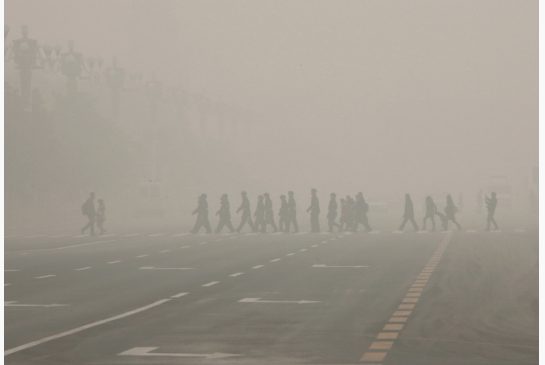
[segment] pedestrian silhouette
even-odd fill
[[[218,226],[217,227],[215,233],[220,233],[225,225],[226,226],[233,234],[234,230],[231,220],[230,205],[228,199],[228,194],[223,194],[220,200],[220,207],[216,214],[219,218]]]
[[[356,230],[356,221],[355,202],[353,198],[351,196],[347,195],[345,199],[346,218],[346,226],[344,229],[348,231],[355,232]]]
[[[81,234],[85,234],[88,229],[90,231],[90,235],[94,236],[95,234],[96,210],[94,201],[95,197],[95,193],[91,192],[86,200],[83,204],[81,208],[82,214],[86,216],[88,220],[87,224],[81,229]]]
[[[413,203],[409,194],[405,194],[405,205],[404,209],[403,220],[399,228],[399,231],[402,231],[404,228],[406,223],[410,221],[415,231],[418,231],[418,227],[414,218],[414,208]]]
[[[13,42],[13,48],[14,60],[19,70],[21,95],[24,106],[26,106],[30,103],[32,76],[32,70],[38,67],[38,63],[41,58],[40,55],[40,50],[37,41],[28,37],[28,26],[22,26],[21,31],[22,37]]]
[[[208,216],[208,210],[207,195],[202,193],[198,200],[198,204],[197,208],[193,211],[192,215],[197,215],[197,219],[195,224],[191,232],[194,234],[198,233],[203,226],[207,233],[211,233],[211,228]]]
[[[490,231],[490,225],[493,224],[495,228],[495,231],[499,229],[494,217],[497,204],[497,200],[496,193],[492,192],[490,197],[485,197],[485,201],[487,209],[487,231]]]
[[[336,220],[338,212],[338,206],[335,193],[331,193],[330,196],[330,201],[329,201],[327,217],[328,221],[329,232],[333,232],[333,228],[336,227],[339,232],[340,230],[340,224],[337,223]]]
[[[287,199],[286,195],[281,195],[280,197],[281,203],[279,211],[279,227],[280,231],[288,233],[289,217],[289,208]]]
[[[290,232],[291,228],[292,224],[293,225],[295,234],[299,231],[298,226],[296,214],[296,202],[295,200],[293,191],[289,191],[288,194],[288,213],[289,215],[288,220],[287,231]]]
[[[106,218],[106,209],[105,204],[103,199],[98,199],[97,202],[98,204],[96,218],[96,223],[99,230],[99,234],[104,234],[106,231],[104,227],[104,225]]]
[[[259,195],[258,198],[256,208],[254,215],[255,219],[255,229],[260,232],[264,233],[265,231],[265,208],[264,199],[263,195]]]
[[[357,230],[360,224],[362,224],[366,232],[370,232],[372,230],[368,222],[368,216],[369,206],[365,200],[362,193],[360,192],[356,195],[356,199],[354,204],[355,222],[355,230]]]
[[[268,224],[272,226],[274,232],[277,232],[277,228],[274,217],[273,204],[269,194],[265,192],[264,197],[264,232],[266,232]]]
[[[342,231],[346,228],[348,220],[347,221],[347,216],[348,212],[347,211],[348,209],[346,199],[342,198],[340,198],[341,214],[340,213],[339,227],[339,231]]]
[[[77,81],[81,76],[82,71],[86,70],[85,62],[84,62],[82,54],[74,50],[74,43],[71,39],[68,44],[68,51],[61,56],[61,72],[66,76],[67,80],[67,95],[71,97],[75,96],[77,92]]]
[[[444,210],[445,212],[446,220],[445,225],[445,229],[448,229],[448,222],[451,221],[457,226],[458,230],[462,230],[460,225],[457,221],[455,215],[457,213],[458,209],[455,205],[452,198],[450,194],[448,194],[446,200],[446,206]]]
[[[244,225],[247,224],[249,225],[252,231],[256,231],[254,225],[252,221],[250,204],[246,191],[242,191],[241,194],[242,200],[241,204],[237,210],[236,213],[241,213],[241,221],[236,231],[240,233]]]
[[[310,213],[311,232],[316,233],[320,232],[319,216],[320,210],[319,204],[319,200],[317,196],[317,190],[312,188],[311,193],[311,201],[310,205],[307,209],[307,213]]]
[[[432,231],[435,231],[436,227],[435,220],[435,216],[437,213],[437,208],[431,196],[427,196],[425,200],[425,215],[423,221],[423,230],[425,230],[426,229],[427,221],[431,219],[432,227]]]

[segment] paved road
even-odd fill
[[[369,234],[228,235],[194,236],[175,232],[127,233],[97,238],[65,236],[11,237],[5,241],[5,360],[7,364],[401,364],[538,364],[537,231],[512,231],[499,233],[465,232],[406,234],[387,233]]]

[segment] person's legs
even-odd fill
[[[209,234],[213,232],[212,231],[210,223],[208,219],[209,218],[205,218],[203,224],[205,228],[207,233]]]
[[[235,232],[234,231],[234,228],[230,219],[228,220],[227,220],[226,224],[231,233]]]
[[[406,218],[405,216],[398,230],[401,231],[403,230],[408,220],[407,216]]]
[[[412,218],[411,216],[410,220],[413,226],[413,228],[416,232],[417,231],[419,230],[416,222],[413,216]]]

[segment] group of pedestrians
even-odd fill
[[[265,233],[270,229],[272,232],[297,233],[299,229],[297,218],[297,205],[293,191],[280,195],[280,206],[278,212],[278,226],[276,223],[272,200],[269,193],[265,193],[257,197],[256,210],[252,213],[247,192],[243,191],[241,195],[241,204],[235,212],[241,215],[241,220],[236,232],[240,233],[247,225],[251,231]],[[366,231],[371,231],[368,221],[367,214],[369,207],[360,191],[353,199],[350,195],[340,199],[340,219],[337,223],[338,211],[338,205],[335,192],[330,195],[327,217],[329,231],[357,231],[361,224]],[[209,221],[207,195],[202,193],[198,200],[198,206],[192,213],[197,216],[195,224],[191,232],[196,234],[203,228],[208,234],[213,232]],[[215,233],[220,233],[225,226],[231,232],[235,232],[231,219],[229,197],[224,193],[220,199],[220,207],[216,213],[219,219]],[[310,217],[311,232],[315,233],[320,232],[320,206],[316,189],[311,189],[310,203],[306,211]]]
[[[82,214],[87,217],[87,224],[81,228],[81,235],[85,234],[87,230],[92,236],[96,235],[95,230],[95,224],[98,229],[100,234],[104,234],[106,231],[104,225],[106,218],[106,209],[105,204],[103,199],[97,199],[97,206],[95,206],[95,193],[91,192],[88,197],[83,204],[81,208]]]
[[[241,195],[241,204],[235,212],[241,215],[240,225],[235,229],[232,223],[229,199],[227,194],[222,195],[220,201],[220,207],[216,213],[219,218],[215,233],[220,233],[225,227],[232,233],[236,232],[240,233],[247,225],[252,232],[266,233],[270,229],[274,232],[295,233],[299,231],[297,220],[297,207],[293,191],[289,191],[287,195],[281,194],[280,199],[280,206],[278,212],[278,227],[276,223],[272,200],[269,193],[265,193],[257,197],[256,210],[252,213],[247,192],[243,191]],[[331,193],[327,213],[328,232],[340,232],[344,231],[357,232],[361,225],[366,233],[372,231],[368,217],[369,205],[360,191],[353,197],[349,195],[340,199],[340,217],[339,213],[339,204],[335,193]],[[427,196],[425,200],[425,212],[422,227],[425,231],[429,221],[431,225],[431,232],[436,230],[436,216],[440,218],[441,230],[448,230],[449,223],[453,223],[459,230],[463,229],[456,218],[458,210],[450,194],[446,198],[446,204],[444,210],[440,211],[431,196]],[[209,221],[207,195],[202,193],[198,200],[198,206],[192,213],[197,216],[196,222],[191,232],[196,234],[203,228],[208,234],[213,232]],[[306,211],[310,217],[311,234],[320,232],[320,206],[316,189],[311,189],[310,204]],[[410,194],[406,194],[402,222],[398,230],[403,231],[407,223],[411,223],[414,230],[418,231],[419,227],[415,219],[414,206]],[[486,197],[485,202],[488,212],[486,229],[490,230],[492,224],[496,230],[499,228],[494,218],[497,203],[497,194],[493,192],[490,197]]]
[[[266,233],[270,229],[274,232],[297,233],[299,229],[297,218],[297,206],[293,190],[281,195],[278,213],[278,227],[276,223],[272,200],[269,193],[265,193],[257,197],[256,210],[252,213],[250,202],[246,191],[242,191],[240,205],[235,212],[242,217],[236,231],[232,223],[230,202],[227,194],[223,194],[220,199],[220,206],[216,213],[218,217],[218,224],[214,233],[220,233],[225,227],[232,233],[236,232],[240,233],[247,225],[252,232]],[[372,231],[368,217],[369,205],[360,191],[353,197],[349,195],[341,199],[338,204],[336,193],[331,193],[327,213],[328,232],[341,231],[357,232],[361,225],[366,233]],[[431,196],[425,197],[425,211],[421,229],[426,230],[429,221],[432,232],[436,230],[436,216],[440,218],[441,230],[447,230],[451,221],[459,230],[463,229],[456,218],[458,210],[450,194],[446,198],[446,204],[444,210],[440,211]],[[98,199],[95,207],[95,195],[92,191],[81,207],[82,214],[87,217],[87,223],[81,230],[82,235],[89,231],[90,235],[95,235],[95,225],[98,229],[100,234],[105,234],[106,207],[103,199]],[[212,229],[209,219],[209,212],[206,194],[201,194],[198,199],[198,205],[192,214],[197,216],[195,224],[191,232],[196,234],[203,229],[208,233],[212,233]],[[306,211],[310,217],[311,233],[320,233],[320,205],[316,189],[311,189],[310,203]],[[402,232],[407,223],[411,223],[415,231],[420,230],[415,220],[414,205],[410,195],[406,193],[402,222],[398,229]],[[493,192],[484,198],[488,213],[486,230],[490,230],[492,224],[497,231],[498,227],[494,217],[497,204],[497,193]]]

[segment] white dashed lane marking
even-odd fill
[[[253,269],[259,269],[264,267],[264,265],[256,265],[251,268]]]
[[[149,256],[148,254],[144,254],[136,256],[136,258],[143,258]]]
[[[213,281],[202,285],[204,287],[210,287],[215,285],[221,282],[217,281]]]
[[[280,258],[276,258],[269,261],[272,263],[277,262],[281,260]]]
[[[182,292],[171,296],[171,298],[179,298],[184,296],[190,293],[186,292]]]
[[[244,274],[243,272],[238,272],[236,273],[231,274],[228,276],[233,277],[237,277]]]
[[[46,275],[45,275],[34,277],[36,279],[43,279],[57,276],[52,274],[48,274]]]
[[[74,269],[76,271],[82,271],[86,270],[91,269],[91,266],[85,266],[87,267],[83,267]]]
[[[122,261],[120,260],[115,260],[107,262],[109,264],[114,264],[119,263]]]

